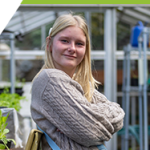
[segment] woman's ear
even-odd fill
[[[52,41],[50,47],[50,52],[52,52]]]
[[[52,48],[51,44],[52,46],[51,37],[49,35],[46,39],[47,43],[47,48],[46,46],[47,50],[48,51],[52,52]]]

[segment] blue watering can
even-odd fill
[[[140,21],[138,21],[138,24],[132,28],[131,34],[130,43],[133,47],[138,47],[138,38],[144,27],[142,22]]]

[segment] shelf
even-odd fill
[[[15,59],[18,60],[40,60],[44,59],[44,52],[45,54],[44,50],[15,50],[14,55],[15,55]],[[93,51],[91,53],[91,59],[94,60],[104,60],[105,58],[105,51],[101,50]],[[0,49],[0,59],[10,59],[10,51],[1,51]],[[119,60],[123,60],[124,58],[124,51],[119,50],[117,51],[116,52],[116,59]],[[131,59],[136,60],[138,59],[138,51],[131,51],[130,54]],[[147,51],[147,59],[150,60],[150,51]]]

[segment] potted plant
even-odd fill
[[[9,114],[6,115],[8,116],[2,116],[2,112],[0,109],[0,149],[5,149],[10,150],[10,144],[12,141],[15,145],[16,143],[14,139],[7,139],[6,134],[9,133],[9,129],[6,128],[7,124],[6,122]]]
[[[25,100],[26,99],[25,96],[20,96],[20,95],[16,93],[10,94],[12,93],[9,93],[8,89],[5,89],[3,93],[0,94],[0,107],[14,108],[15,110],[19,112],[20,108],[21,110],[21,106],[20,102],[21,100]]]
[[[21,80],[16,80],[15,85],[15,93],[19,94],[21,97],[23,93],[23,87],[25,83],[25,79],[24,78],[20,81]],[[11,90],[11,83],[10,82],[6,82],[6,84],[5,82],[3,86],[0,86],[0,94],[3,93],[6,88],[7,88],[10,94]]]

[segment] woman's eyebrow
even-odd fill
[[[67,36],[61,36],[58,38],[70,38]]]
[[[79,42],[86,43],[86,40],[84,40],[78,39],[80,40],[76,40]]]
[[[76,41],[84,43],[86,43],[86,40],[81,39],[77,39]],[[63,38],[70,39],[70,37],[62,35],[62,36],[59,37],[59,39]]]

